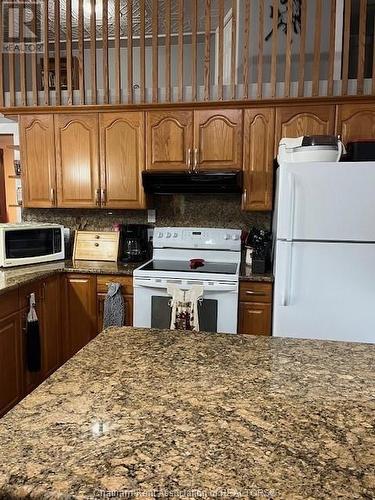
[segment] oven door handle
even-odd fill
[[[191,283],[185,283],[181,281],[177,280],[175,281],[171,280],[167,282],[162,282],[158,283],[150,280],[141,280],[137,279],[133,281],[135,287],[140,287],[154,289],[162,289],[166,290],[168,284],[172,284],[179,285],[183,289],[190,289],[195,284]],[[235,292],[238,288],[237,284],[229,284],[220,283],[213,285],[203,285],[204,289],[204,292]],[[199,281],[196,285],[200,285]]]
[[[154,282],[150,280],[135,280],[133,283],[134,286],[137,286],[145,288],[160,289],[166,289],[167,284],[165,283],[160,283]],[[182,285],[182,283],[178,281],[175,282],[171,281],[170,284]]]

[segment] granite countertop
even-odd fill
[[[74,261],[70,260],[65,262],[65,272],[77,272],[91,274],[103,274],[124,275],[128,275],[132,276],[135,269],[141,266],[145,262],[136,262],[130,263],[114,262],[80,261]]]
[[[57,273],[69,272],[73,272],[89,274],[102,274],[125,275],[132,276],[135,269],[143,264],[142,262],[130,263],[112,262],[78,261],[67,260],[63,261],[0,269],[0,294],[7,292],[18,287],[39,279],[46,278]],[[273,276],[269,274],[263,275],[255,275],[251,273],[251,269],[245,265],[241,265],[240,277],[240,281],[273,282]]]
[[[273,283],[274,281],[274,276],[272,273],[258,274],[254,274],[250,266],[246,265],[246,263],[242,261],[240,269],[240,281],[257,282],[264,282]]]
[[[2,269],[0,271],[0,294],[11,290],[36,280],[46,278],[57,273],[73,272],[89,274],[101,274],[128,275],[132,276],[134,270],[143,263],[135,263],[107,262],[85,261],[75,261],[67,260],[61,261]]]
[[[148,330],[122,328],[107,330],[101,334],[0,420],[0,498],[61,499],[118,497],[162,498],[168,496],[188,497],[249,498],[375,498],[375,441],[374,424],[375,402],[375,346],[362,344]]]

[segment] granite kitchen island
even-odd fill
[[[374,426],[375,404],[375,346],[370,345],[209,334],[180,333],[123,328],[108,330],[102,333],[3,418],[0,422],[0,498],[102,498],[116,494],[123,497],[160,498],[169,496],[235,498],[373,498],[375,494],[375,443]]]

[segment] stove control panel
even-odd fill
[[[225,250],[240,251],[241,247],[241,230],[210,228],[170,228],[156,228],[154,232],[154,237],[153,244],[154,248],[165,248],[200,249]]]

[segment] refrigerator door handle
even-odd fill
[[[286,242],[286,251],[284,285],[282,295],[281,304],[284,308],[290,305],[291,293],[291,285],[292,263],[293,255],[292,242]]]
[[[288,179],[289,183],[289,201],[290,199],[289,218],[290,216],[288,228],[287,239],[288,241],[292,241],[294,236],[294,231],[295,211],[296,191],[296,187],[295,176],[293,173],[289,173]]]

